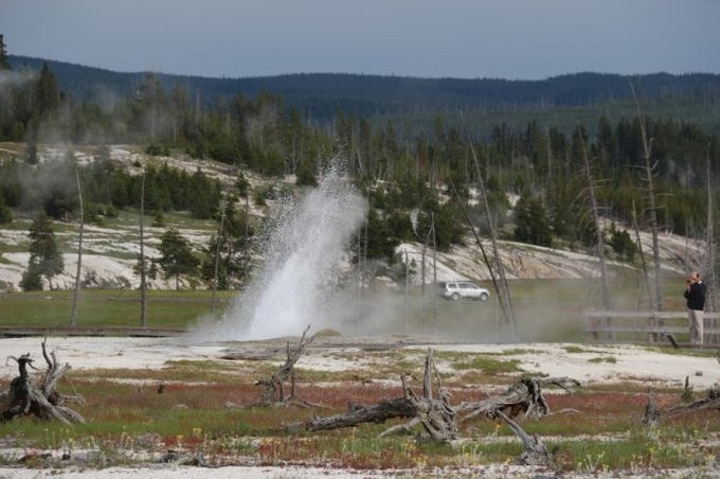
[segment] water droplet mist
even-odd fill
[[[309,324],[315,331],[323,327],[333,327],[333,319],[328,308],[337,285],[343,256],[354,232],[362,225],[368,210],[367,202],[344,176],[345,170],[339,160],[335,160],[323,175],[318,187],[296,199],[283,200],[279,210],[272,213],[273,221],[262,241],[263,259],[261,269],[244,293],[239,296],[228,310],[217,331],[226,339],[261,339],[291,335],[300,335]]]

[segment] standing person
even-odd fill
[[[702,281],[698,272],[692,272],[687,280],[687,284],[684,296],[687,300],[688,318],[691,345],[702,345],[704,332],[703,313],[705,303],[706,289],[706,285]]]

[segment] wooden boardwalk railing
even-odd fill
[[[583,313],[586,323],[586,330],[590,338],[595,340],[624,342],[633,341],[645,341],[651,343],[668,342],[667,336],[672,335],[675,342],[684,344],[689,343],[689,331],[687,311],[662,311],[658,312],[646,311],[616,311],[590,310]],[[720,313],[713,313],[705,312],[704,317],[704,345],[720,345]]]

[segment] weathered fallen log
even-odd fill
[[[398,418],[410,418],[416,416],[416,408],[404,397],[386,401],[382,401],[376,405],[353,408],[349,412],[327,417],[316,417],[312,418],[305,423],[305,429],[312,431],[326,430],[357,426],[364,423],[383,423],[389,419]]]
[[[491,397],[479,402],[464,403],[454,408],[449,402],[451,395],[449,391],[443,387],[434,365],[432,350],[427,350],[422,397],[418,397],[410,388],[404,375],[402,378],[404,397],[383,401],[375,405],[356,407],[347,412],[324,418],[314,417],[304,423],[304,429],[311,431],[325,430],[356,426],[363,423],[381,423],[393,418],[411,418],[411,422],[391,427],[379,435],[382,437],[400,431],[408,431],[420,423],[433,441],[446,442],[456,437],[458,416],[463,413],[459,421],[465,421],[482,414],[488,417],[496,417],[502,414],[513,417],[523,412],[526,417],[539,417],[549,414],[549,408],[542,394],[542,387],[556,385],[566,389],[580,386],[579,382],[571,378],[543,378],[539,379],[527,378],[513,385],[503,395]],[[433,395],[433,375],[437,384],[437,399]]]
[[[64,405],[64,401],[72,401],[81,402],[82,398],[75,396],[67,396],[59,394],[56,389],[58,381],[70,368],[70,364],[60,366],[55,352],[48,353],[46,347],[46,339],[41,343],[43,356],[47,364],[47,369],[40,382],[29,375],[28,368],[36,369],[33,365],[33,360],[28,353],[17,358],[9,357],[18,363],[19,375],[12,380],[9,391],[0,397],[0,422],[6,422],[23,415],[32,415],[42,420],[55,419],[66,424],[79,423],[85,423],[84,419],[80,414]]]
[[[688,403],[672,407],[668,409],[668,413],[680,413],[689,411],[706,410],[720,410],[720,389],[716,388],[711,388],[707,393],[707,397],[695,400]]]

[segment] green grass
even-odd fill
[[[520,361],[516,359],[501,360],[481,355],[470,355],[471,357],[455,364],[454,367],[459,370],[479,370],[486,374],[492,375],[514,373],[519,373],[524,371],[519,367]]]
[[[590,363],[608,363],[613,364],[617,363],[617,359],[614,357],[610,357],[604,356],[606,357],[596,357],[588,359],[589,364]]]
[[[0,294],[0,326],[61,327],[68,325],[72,304],[73,291],[53,291],[4,294]],[[138,326],[140,318],[140,293],[135,290],[92,290],[82,290],[78,310],[78,326],[100,327],[111,326],[117,327]],[[199,317],[211,313],[212,291],[148,291],[148,320],[151,327],[185,328]],[[237,292],[219,292],[220,306],[224,306],[228,300],[235,296]]]

